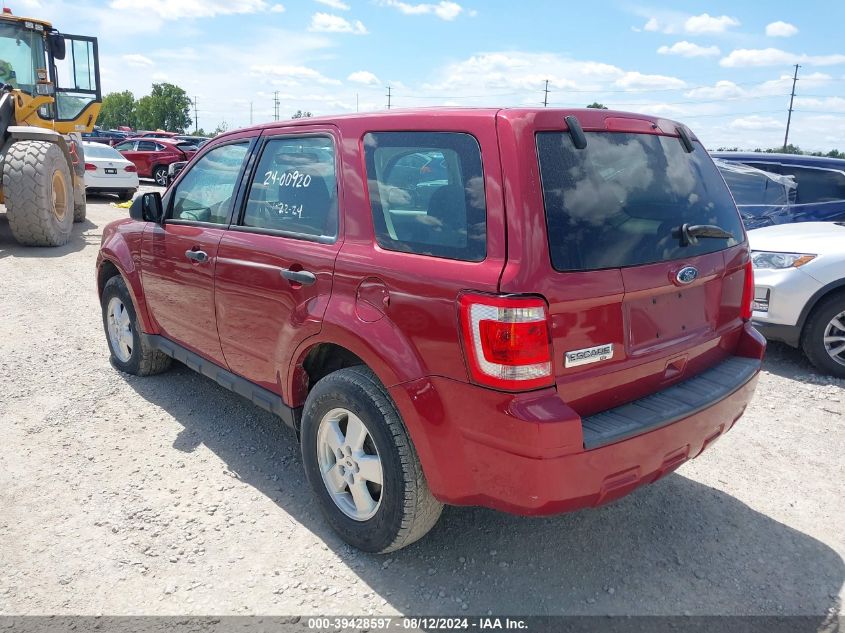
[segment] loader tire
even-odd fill
[[[3,171],[3,185],[7,216],[12,234],[20,244],[31,246],[60,246],[66,243],[70,236],[74,219],[74,198],[71,172],[62,150],[54,143],[32,140],[23,140],[12,143],[5,157]]]
[[[74,208],[73,223],[79,223],[85,221],[87,208],[87,200],[84,185],[81,187],[76,187],[74,191]]]

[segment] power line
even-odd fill
[[[796,84],[798,79],[798,69],[801,67],[797,64],[795,64],[795,70],[793,78],[792,88],[788,113],[788,117],[784,141],[783,150],[785,153],[787,150],[789,132],[791,121],[791,117],[793,110],[793,103],[794,101]]]

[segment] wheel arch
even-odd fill
[[[805,304],[799,316],[798,325],[802,337],[806,323],[813,311],[820,302],[830,296],[840,293],[845,293],[845,278],[830,283],[817,290]]]
[[[136,267],[129,248],[117,231],[110,234],[106,232],[97,262],[96,276],[97,280],[97,295],[99,299],[107,281],[113,277],[118,275],[122,277],[127,287],[143,332],[148,334],[157,333],[148,311],[144,297],[140,276],[140,272]]]

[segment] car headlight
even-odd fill
[[[752,263],[754,268],[763,269],[785,269],[793,267],[797,268],[813,260],[817,256],[813,254],[787,253],[779,252],[751,251],[751,257]]]

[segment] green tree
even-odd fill
[[[291,118],[292,119],[309,118],[313,116],[311,112],[309,111],[297,110],[297,112],[292,115]]]
[[[229,126],[224,119],[211,133],[212,137],[223,133],[227,131]]]
[[[160,129],[176,132],[183,132],[190,127],[192,120],[189,113],[192,103],[184,90],[176,85],[168,83],[153,84],[151,94],[138,100],[136,108],[138,127],[151,130]]]
[[[598,102],[594,102],[586,106],[587,108],[596,109],[609,109],[605,105]]]
[[[122,92],[112,92],[104,97],[98,120],[100,126],[107,129],[115,129],[120,126],[128,126],[133,128],[137,126],[136,105],[136,99],[131,91],[126,90]]]

